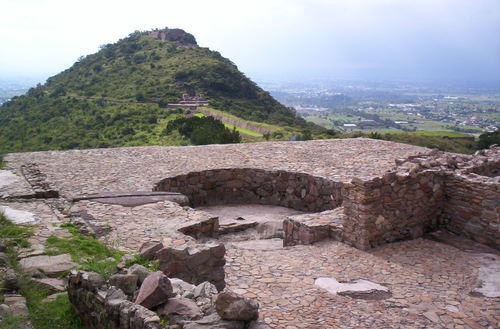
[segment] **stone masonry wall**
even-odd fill
[[[165,247],[158,251],[153,257],[159,260],[160,264],[160,268],[167,276],[181,279],[192,284],[197,285],[203,282],[208,281],[216,286],[218,291],[222,291],[225,287],[225,273],[224,268],[225,262],[225,247],[223,243],[208,242],[204,244],[191,245],[185,244],[174,247]]]
[[[138,329],[159,329],[164,328],[160,323],[160,319],[155,313],[140,305],[134,303],[120,296],[120,294],[115,294],[116,299],[111,292],[104,284],[104,280],[96,273],[78,271],[70,274],[68,278],[68,295],[74,309],[81,318],[85,328],[92,329],[113,329],[117,328]]]
[[[500,250],[500,192],[498,180],[493,178],[472,174],[467,175],[454,175],[447,178],[445,186],[447,201],[444,208],[444,216],[449,219],[448,229],[455,233],[466,236],[478,242],[489,245]]]
[[[159,182],[155,187],[154,191],[164,191],[179,192],[189,197],[193,206],[239,203],[251,203],[283,206],[298,210],[314,212],[329,210],[340,206],[342,202],[341,183],[306,174],[282,171],[268,171],[260,169],[244,168],[240,169],[220,169],[195,172],[165,179]]]
[[[389,172],[382,177],[366,181],[354,179],[351,183],[346,185],[344,191],[344,199],[345,219],[343,224],[344,232],[344,241],[360,249],[368,249],[389,242],[420,237],[426,232],[436,228],[443,209],[443,176],[431,171],[425,171],[415,174]]]

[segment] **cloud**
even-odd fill
[[[0,72],[54,74],[70,66],[79,56],[97,51],[99,45],[116,41],[134,31],[165,27],[180,27],[194,34],[200,44],[219,51],[250,75],[262,74],[279,75],[283,72],[297,72],[303,75],[319,72],[335,75],[379,76],[389,72],[393,75],[427,75],[431,77],[458,75],[462,72],[468,77],[475,75],[485,79],[500,72],[500,44],[497,34],[500,29],[500,1],[492,0],[258,0],[251,1],[221,0],[206,1],[196,0],[173,1],[155,0],[134,1],[130,0],[86,1],[51,0],[0,0]]]

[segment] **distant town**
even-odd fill
[[[344,82],[328,82],[323,81],[304,84],[287,83],[283,84],[276,84],[262,83],[276,98],[284,104],[295,109],[299,115],[314,123],[343,132],[356,131],[370,131],[387,132],[423,130],[430,131],[451,131],[475,135],[485,132],[496,131],[500,126],[500,89],[482,86],[477,88],[465,87],[434,87],[404,84],[403,86],[392,83],[384,83]]]

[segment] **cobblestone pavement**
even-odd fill
[[[364,252],[338,242],[324,242],[309,246],[279,247],[279,240],[274,249],[259,248],[259,242],[254,242],[257,250],[248,249],[250,242],[228,244],[226,272],[228,287],[249,297],[257,298],[261,304],[261,318],[273,328],[285,329],[302,328],[491,328],[499,328],[500,316],[497,299],[474,297],[468,294],[476,285],[478,263],[468,254],[448,245],[422,239],[390,244],[369,252]],[[314,280],[319,277],[334,277],[341,282],[363,278],[389,287],[394,296],[386,300],[372,301],[332,295],[314,285]]]
[[[189,241],[194,241],[194,239],[177,231],[180,228],[191,225],[208,221],[214,218],[214,216],[198,210],[187,207],[183,207],[173,202],[165,201],[133,207],[126,207],[118,205],[113,205],[105,204],[89,201],[81,201],[72,206],[71,211],[74,213],[83,211],[92,216],[100,220],[104,220],[110,229],[109,233],[105,235],[101,238],[107,245],[120,250],[128,252],[137,252],[144,242],[154,241],[163,242],[165,246],[175,245],[179,245]]]
[[[228,168],[255,168],[269,170],[285,170],[293,172],[300,172],[344,182],[354,177],[360,178],[380,175],[395,166],[395,159],[405,158],[411,155],[431,152],[426,148],[378,140],[358,138],[357,139],[323,140],[300,142],[275,142],[178,147],[139,147],[23,153],[9,154],[4,157],[9,168],[19,173],[21,165],[28,163],[37,163],[40,169],[47,177],[49,181],[64,197],[109,191],[151,191],[155,183],[165,178],[202,170]]]

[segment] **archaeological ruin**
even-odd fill
[[[500,322],[497,308],[500,295],[500,175],[500,147],[494,146],[471,155],[456,154],[379,140],[353,139],[173,147],[131,147],[108,149],[57,151],[9,154],[5,156],[6,168],[0,171],[0,210],[15,222],[35,225],[37,234],[32,238],[32,247],[21,255],[21,264],[34,264],[45,256],[43,243],[50,235],[67,234],[60,224],[71,222],[113,248],[159,261],[161,273],[149,273],[148,280],[180,280],[169,289],[161,311],[177,303],[188,303],[191,318],[177,321],[176,328],[496,328]],[[136,300],[145,286],[133,269],[123,269],[121,275],[108,283],[91,273],[73,270],[69,276],[68,294],[88,328],[167,328],[158,318],[158,305]],[[241,297],[250,316],[231,318],[228,304]],[[60,266],[65,269],[76,269],[67,258]],[[250,305],[257,303],[259,322]],[[201,289],[217,289],[204,296]],[[130,275],[137,275],[130,289]]]

